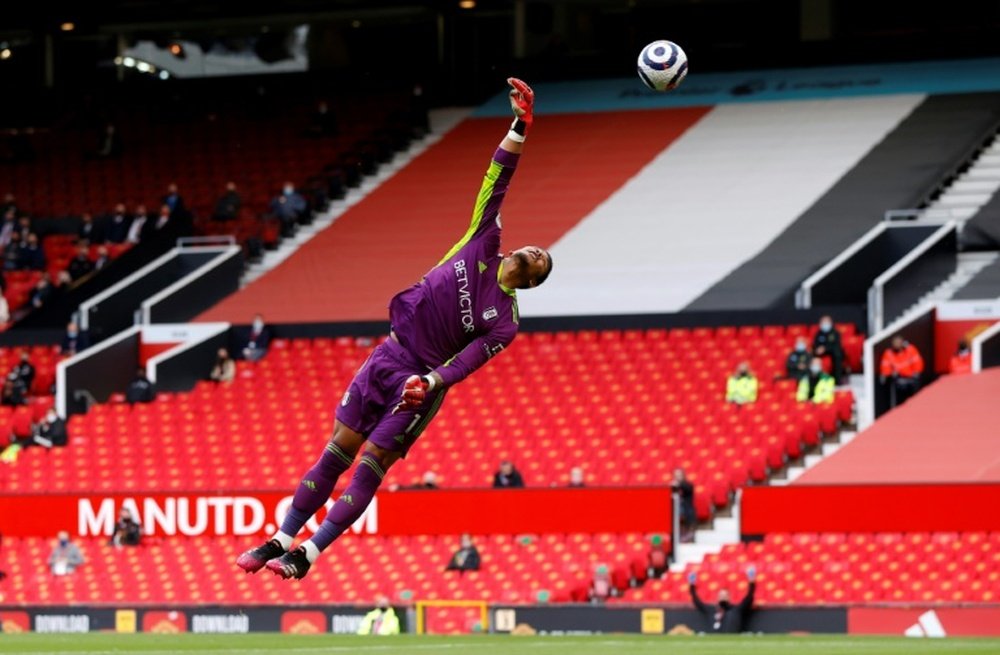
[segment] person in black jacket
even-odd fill
[[[813,340],[813,356],[823,358],[830,357],[832,368],[831,373],[838,384],[844,373],[843,364],[845,355],[839,330],[835,327],[832,318],[824,315],[820,320],[818,329]]]
[[[495,473],[493,483],[493,488],[522,488],[525,486],[523,477],[509,460],[503,460],[500,465],[499,470]]]
[[[743,632],[745,628],[745,622],[752,609],[756,585],[756,573],[755,568],[751,566],[746,573],[749,584],[747,594],[737,605],[731,602],[728,590],[723,589],[719,593],[719,599],[717,605],[706,605],[698,595],[696,585],[697,577],[694,572],[689,574],[689,588],[693,604],[699,613],[703,615],[707,629],[703,632],[733,634]]]
[[[135,378],[128,385],[125,392],[125,399],[129,404],[142,403],[149,403],[155,400],[156,393],[152,382],[148,379],[144,368],[139,367]]]
[[[466,571],[478,571],[480,567],[481,561],[480,555],[470,536],[464,533],[461,537],[461,548],[455,552],[447,565],[446,570],[456,570],[463,574]]]
[[[129,509],[124,507],[120,511],[120,518],[115,524],[113,534],[110,541],[110,545],[117,547],[126,546],[135,546],[139,545],[141,538],[141,527],[134,519]]]

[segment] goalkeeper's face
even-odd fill
[[[536,246],[526,246],[511,253],[509,257],[515,261],[521,283],[518,288],[533,288],[542,284],[548,277],[552,268],[552,258],[550,253],[544,249]]]

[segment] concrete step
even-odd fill
[[[1000,153],[988,152],[984,152],[972,165],[969,170],[972,170],[980,168],[995,167],[1000,167]]]
[[[985,193],[992,194],[997,190],[998,185],[992,181],[988,180],[970,180],[962,176],[957,180],[948,188],[948,192],[957,193]]]
[[[996,180],[1000,179],[1000,166],[985,166],[968,169],[963,178],[970,181],[985,180]]]
[[[738,542],[740,537],[739,532],[739,520],[735,517],[714,518],[712,529],[700,529],[696,531],[694,544],[707,544],[724,545]]]
[[[954,193],[949,189],[935,200],[935,205],[942,208],[963,207],[979,207],[986,203],[992,197],[993,193]]]
[[[709,544],[685,543],[678,545],[675,561],[675,564],[671,566],[671,570],[675,570],[674,567],[678,567],[678,570],[683,570],[688,563],[701,563],[707,555],[719,553],[723,549],[723,544]]]

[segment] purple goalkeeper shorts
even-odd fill
[[[372,443],[389,451],[401,451],[405,454],[430,422],[444,400],[444,390],[429,393],[421,407],[391,413],[400,401],[405,381],[409,376],[426,374],[427,370],[416,361],[411,354],[397,342],[390,338],[378,346],[355,376],[344,395],[336,412],[336,418],[347,427],[365,436]]]

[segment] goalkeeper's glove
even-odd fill
[[[418,407],[424,402],[427,392],[431,390],[434,386],[434,380],[429,376],[422,376],[412,375],[405,381],[400,401],[393,410],[393,414],[403,410],[410,410]]]
[[[507,81],[513,87],[510,92],[510,102],[513,111],[518,120],[523,122],[526,126],[530,126],[533,120],[533,113],[534,93],[529,85],[517,78],[510,77]]]

